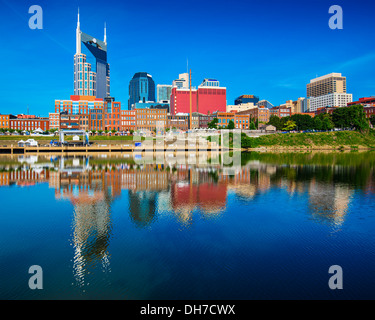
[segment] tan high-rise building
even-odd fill
[[[299,98],[295,101],[291,100],[286,101],[285,106],[286,108],[290,108],[292,113],[293,114],[298,113],[302,113],[304,110],[303,106],[305,98],[301,98],[303,97]]]
[[[326,95],[334,93],[346,93],[346,77],[343,77],[341,73],[332,73],[327,75],[313,79],[307,85],[307,97],[317,97]]]

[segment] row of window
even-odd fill
[[[141,125],[143,124],[148,125],[155,125],[155,121],[138,121],[137,123]]]
[[[137,115],[137,119],[165,119],[168,117],[165,115],[155,115],[157,116],[153,115]]]
[[[41,122],[33,122],[19,121],[15,121],[12,123],[16,126],[40,126],[41,124]]]

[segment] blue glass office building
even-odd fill
[[[257,97],[253,95],[241,95],[241,96],[235,99],[235,105],[237,105],[249,103],[253,103],[255,104],[259,102],[259,97]]]
[[[151,75],[145,72],[139,72],[135,73],[129,84],[129,94],[128,109],[130,110],[134,109],[135,103],[151,101],[155,102],[155,84],[153,80]]]

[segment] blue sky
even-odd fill
[[[73,92],[73,58],[75,51],[75,32],[77,20],[77,8],[80,8],[81,31],[103,39],[104,21],[107,25],[108,55],[111,71],[111,93],[126,109],[128,97],[128,85],[134,73],[144,71],[152,74],[156,84],[169,84],[187,69],[187,59],[192,70],[193,85],[198,86],[204,78],[216,78],[226,87],[228,104],[234,104],[234,99],[243,94],[254,94],[277,105],[306,95],[306,85],[312,78],[333,72],[340,72],[347,77],[347,91],[354,94],[354,99],[375,94],[375,49],[373,16],[375,5],[373,1],[333,1],[322,0],[300,1],[199,0],[185,1],[157,0],[107,1],[22,1],[0,0],[1,12],[2,47],[1,51],[2,73],[0,80],[0,113],[26,113],[29,106],[30,114],[45,116],[54,111],[54,99],[68,99]],[[328,25],[330,5],[342,6],[344,17],[344,30],[331,30]],[[28,26],[30,5],[40,5],[43,10],[43,30],[31,30]]]

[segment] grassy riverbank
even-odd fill
[[[354,131],[320,132],[322,133],[296,133],[278,134],[263,136],[256,138],[251,138],[242,134],[242,147],[245,148],[255,149],[259,148],[280,149],[296,148],[315,149],[337,149],[348,148],[352,149],[361,148],[375,149],[375,134],[373,130],[366,134]]]

